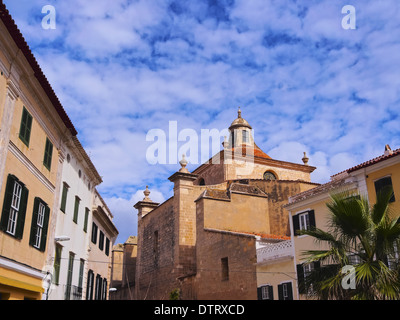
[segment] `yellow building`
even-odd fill
[[[362,195],[367,196],[371,205],[375,204],[376,198],[376,194],[384,187],[389,185],[393,187],[394,193],[392,207],[394,213],[400,214],[400,149],[392,151],[389,146],[386,146],[384,154],[380,156],[360,164],[354,167],[334,175],[330,182],[298,194],[289,198],[289,204],[285,206],[289,213],[289,217],[292,239],[294,250],[294,256],[292,270],[296,276],[296,287],[297,295],[302,299],[306,299],[305,292],[299,291],[299,284],[307,275],[312,269],[318,267],[315,263],[305,264],[302,255],[305,250],[329,249],[315,243],[314,238],[306,235],[298,235],[296,230],[300,230],[307,229],[313,226],[323,230],[327,230],[327,225],[328,209],[326,205],[329,200],[332,193],[345,190]]]
[[[0,231],[0,299],[41,299],[44,290],[42,282],[48,275],[42,271],[46,262],[50,227],[54,225],[54,205],[58,200],[63,155],[59,148],[63,139],[72,137],[77,133],[46,79],[14,22],[3,4],[0,4],[0,121],[1,125],[0,136],[0,204],[1,208]]]

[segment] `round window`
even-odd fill
[[[263,176],[265,180],[275,180],[277,179],[274,173],[270,171],[266,171],[264,174],[264,176]]]

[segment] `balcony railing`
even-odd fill
[[[258,249],[257,250],[257,263],[262,264],[267,264],[281,260],[289,259],[293,257],[293,249],[291,240],[288,240],[275,243],[269,243]]]
[[[65,291],[65,300],[81,300],[82,298],[82,287],[80,287],[72,285],[64,285]]]

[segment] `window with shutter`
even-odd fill
[[[86,296],[86,300],[92,300],[93,298],[93,292],[94,278],[94,274],[93,270],[89,270],[88,272],[87,285]]]
[[[87,208],[85,208],[85,215],[84,224],[83,228],[84,232],[87,232],[87,228],[88,224],[89,214],[90,210]]]
[[[75,200],[74,211],[73,221],[76,223],[78,223],[78,216],[79,210],[80,198],[77,196],[75,196]]]
[[[383,192],[388,189],[394,190],[393,189],[392,180],[390,176],[388,176],[375,181],[374,183],[375,187],[376,195],[377,195],[382,192]],[[393,192],[389,202],[394,202],[395,200],[394,192]]]
[[[28,196],[28,190],[23,183],[18,180],[14,175],[9,174],[7,180],[2,212],[0,223],[0,229],[10,235],[18,239],[22,239],[25,220],[26,209]]]
[[[96,277],[96,281],[95,296],[95,300],[100,300],[102,295],[102,279],[100,275],[98,274]]]
[[[296,237],[299,233],[297,232],[300,230],[299,215],[294,215],[292,218],[294,234]]]
[[[311,210],[304,212],[294,215],[292,219],[294,232],[294,235],[297,236],[299,235],[299,230],[310,230],[316,227],[314,210]]]
[[[106,300],[107,298],[107,279],[103,279],[102,295],[101,300]]]
[[[278,286],[278,292],[279,300],[293,300],[292,283],[290,282],[286,282],[279,285]]]
[[[96,244],[97,242],[97,234],[98,228],[97,226],[93,221],[92,226],[92,230],[91,239],[92,243]]]
[[[53,149],[53,145],[47,137],[46,140],[45,149],[43,163],[45,167],[49,170],[51,169],[51,165]]]
[[[83,281],[84,271],[84,267],[85,261],[82,259],[80,259],[80,265],[79,276],[78,287],[81,288],[83,287]]]
[[[56,246],[54,262],[53,282],[55,284],[59,284],[60,267],[61,263],[61,258],[62,248],[58,243]]]
[[[105,251],[106,256],[109,256],[110,244],[110,242],[109,238],[106,238],[106,242]]]
[[[104,248],[104,234],[100,229],[99,236],[99,249],[102,251]]]
[[[25,145],[29,147],[30,138],[31,134],[32,122],[32,117],[26,109],[25,106],[23,109],[20,126],[19,137],[22,142],[24,142]]]
[[[36,197],[34,201],[34,207],[32,217],[31,231],[30,238],[30,245],[40,250],[41,251],[45,251],[47,235],[48,224],[49,220],[50,210],[47,205],[44,201],[37,197]]]
[[[262,300],[273,300],[273,286],[269,285],[265,285],[265,286],[260,287],[260,294],[259,299]]]
[[[73,269],[75,254],[71,252],[69,254],[69,260],[67,277],[67,281],[65,293],[65,300],[70,300],[71,294],[71,289],[73,273]]]
[[[68,190],[69,189],[68,185],[64,182],[63,184],[63,188],[61,202],[60,210],[65,213],[66,207],[67,198]]]

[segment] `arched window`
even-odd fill
[[[205,180],[202,178],[200,178],[199,183],[199,185],[204,186],[205,184]]]
[[[266,171],[264,174],[263,178],[266,180],[275,180],[277,179],[276,175],[272,172],[270,171]]]

